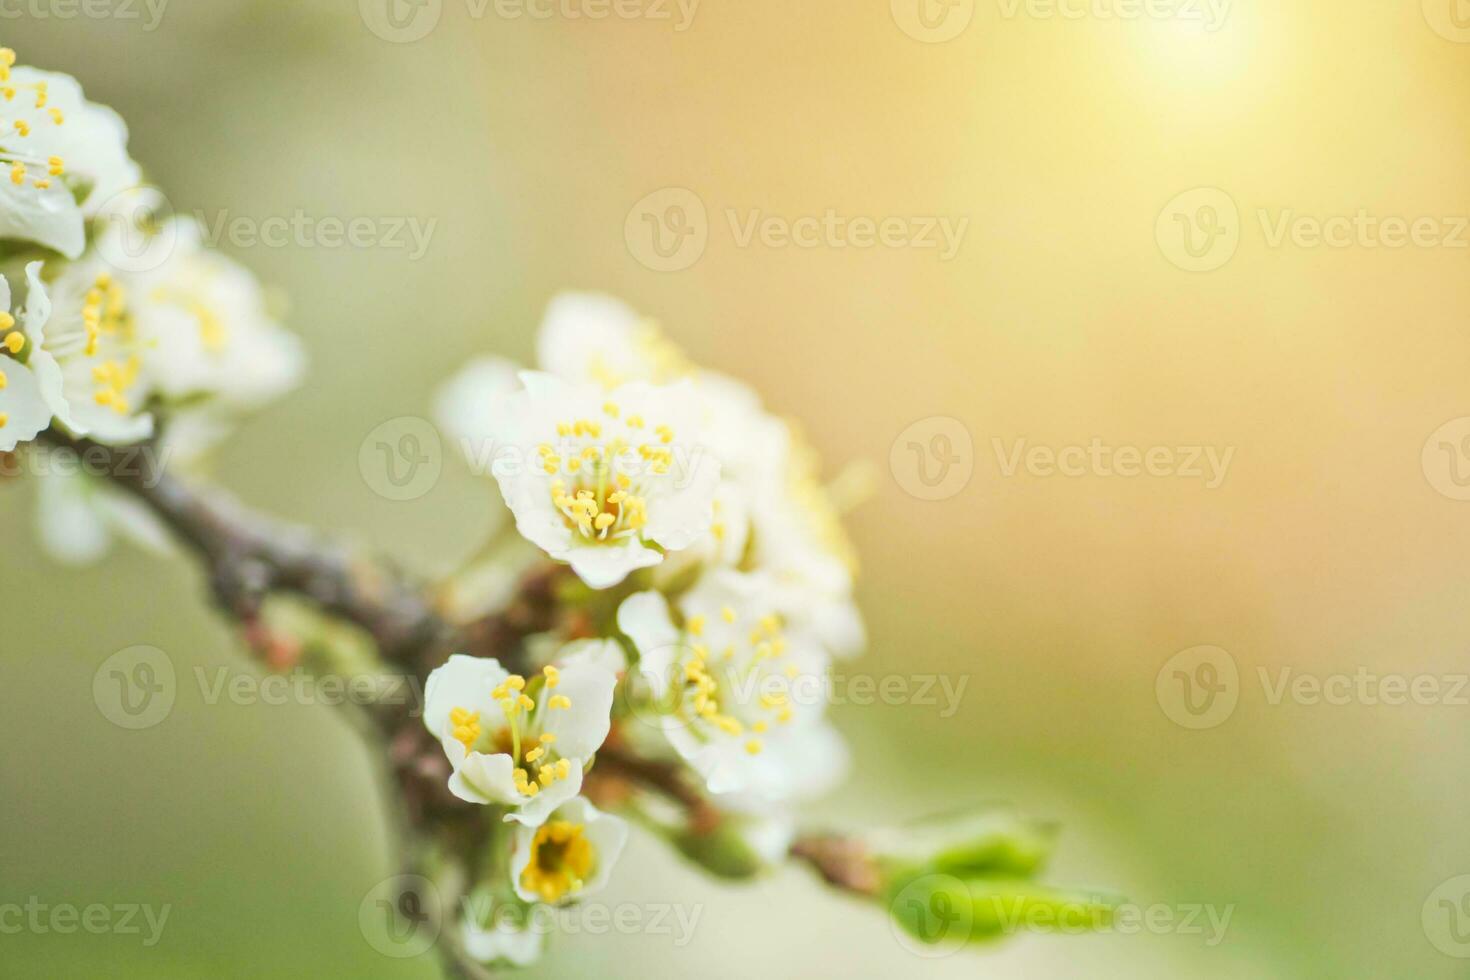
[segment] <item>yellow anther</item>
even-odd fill
[[[9,418],[8,413],[0,412],[0,428],[5,427],[8,423]]]
[[[603,405],[603,411],[611,417],[616,418],[619,416],[620,412],[619,406],[612,402],[608,402]]]
[[[18,186],[23,184],[26,176],[26,169],[23,163],[16,162],[11,166],[10,177],[12,183]]]
[[[57,107],[50,107],[49,114],[56,125],[61,125],[65,122],[63,112]],[[38,108],[41,107],[42,103],[38,103]],[[44,93],[40,98],[44,99]]]
[[[560,677],[558,668],[552,665],[546,665],[543,669],[543,673],[546,679],[546,686],[548,689],[556,687],[559,683]]]
[[[527,751],[524,756],[524,760],[528,763],[534,763],[543,756],[546,751],[544,747],[538,746]]]
[[[526,683],[524,677],[514,674],[507,677],[503,683],[510,690],[520,691],[524,689]]]
[[[571,707],[571,701],[566,695],[554,695],[549,699],[548,708],[553,709],[567,709]]]
[[[705,617],[701,615],[696,615],[689,618],[686,625],[689,633],[695,636],[701,636],[704,630],[706,621]]]
[[[761,741],[757,739],[752,739],[746,742],[745,747],[746,751],[752,755],[757,755],[762,751],[763,745]]]
[[[528,696],[524,694],[520,694],[518,697],[517,702],[520,708],[527,710],[531,710],[535,708],[535,702]]]
[[[556,737],[555,737],[554,733],[544,733],[539,736],[539,740],[542,744],[549,745],[555,742]]]
[[[24,120],[16,120],[14,126],[15,129],[18,134],[23,137],[28,136],[30,132],[30,126],[28,122]]]
[[[722,607],[721,612],[722,619],[727,623],[734,623],[737,617],[734,609],[727,605]]]
[[[64,163],[62,158],[58,156],[52,156],[48,158],[48,173],[52,176],[60,176],[64,174]]]

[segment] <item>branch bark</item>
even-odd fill
[[[388,661],[403,662],[443,638],[449,628],[418,587],[382,564],[366,561],[352,550],[309,529],[253,512],[219,490],[202,490],[166,471],[153,445],[114,447],[71,437],[53,428],[41,437],[53,448],[75,452],[91,472],[101,468],[112,484],[144,503],[203,561],[217,602],[228,614],[245,621],[254,619],[265,596],[272,592],[290,592],[309,598],[327,612],[364,627],[371,635]]]

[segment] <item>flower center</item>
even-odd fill
[[[638,441],[649,429],[643,417],[634,414],[623,418],[619,405],[609,401],[601,407],[609,427],[617,425],[621,434],[603,438],[604,422],[596,419],[578,419],[557,423],[557,445],[546,443],[538,447],[538,463],[549,476],[565,472],[567,479],[555,479],[550,486],[551,501],[569,527],[588,541],[615,542],[637,534],[647,523],[647,478],[668,475],[673,464],[673,429],[665,424],[651,428],[652,439]]]
[[[532,842],[530,860],[521,875],[521,883],[526,889],[535,893],[547,902],[556,902],[568,894],[579,891],[593,871],[595,860],[594,849],[585,834],[584,825],[562,820],[552,820],[538,828]]]
[[[787,651],[780,618],[774,615],[761,616],[746,632],[735,609],[725,605],[721,610],[721,641],[729,641],[715,654],[705,640],[709,628],[704,616],[691,616],[684,625],[688,634],[698,642],[691,643],[690,656],[684,663],[684,689],[678,709],[692,722],[697,721],[731,738],[751,733],[745,744],[746,751],[753,755],[761,753],[764,743],[760,737],[770,730],[772,724],[788,724],[793,716],[788,690],[790,681],[800,674],[795,664],[788,664],[781,675],[770,669]],[[746,656],[737,657],[737,647],[747,645]]]
[[[32,135],[37,125],[62,126],[66,119],[59,108],[47,105],[48,95],[46,82],[40,82],[17,85],[11,83],[11,70],[16,60],[15,52],[9,48],[0,48],[0,95],[6,103],[14,102],[23,92],[34,96],[34,111],[46,110],[40,122],[25,118],[17,118],[7,123],[0,118],[0,136],[13,132],[18,139],[25,140]],[[41,157],[7,148],[0,151],[0,164],[8,165],[10,181],[20,187],[30,178],[34,187],[43,190],[50,187],[52,178],[65,174],[64,160],[57,156]],[[32,168],[44,171],[45,176],[32,176]]]
[[[510,675],[492,691],[492,697],[501,707],[507,723],[487,736],[479,712],[460,707],[453,708],[450,713],[452,736],[464,746],[467,752],[475,752],[482,746],[510,755],[513,762],[522,763],[512,771],[517,791],[527,797],[534,797],[544,788],[570,776],[571,760],[561,757],[554,747],[555,734],[542,731],[548,712],[570,709],[572,704],[569,696],[551,693],[560,681],[558,668],[548,665],[534,683],[541,696],[539,702],[528,693],[527,680],[520,675]]]

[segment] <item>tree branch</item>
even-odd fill
[[[255,617],[266,594],[286,591],[308,598],[328,612],[363,627],[374,639],[386,660],[397,662],[433,645],[449,628],[419,588],[380,564],[365,561],[353,551],[306,528],[255,513],[220,491],[199,489],[166,471],[154,445],[113,447],[69,436],[54,428],[40,437],[55,449],[76,453],[88,473],[103,472],[111,483],[142,502],[203,560],[217,602],[231,615],[247,622]]]

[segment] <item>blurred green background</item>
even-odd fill
[[[1470,285],[1464,249],[1271,247],[1255,213],[1470,215],[1470,48],[1430,29],[1435,3],[1237,2],[1216,32],[1176,21],[1006,16],[1012,5],[979,3],[967,30],[943,44],[901,31],[887,3],[704,2],[684,32],[671,21],[507,18],[460,0],[444,0],[439,26],[416,43],[389,43],[365,28],[375,1],[173,0],[153,31],[140,19],[7,15],[0,32],[23,62],[70,72],[130,121],[133,152],[181,212],[437,219],[429,249],[223,247],[281,292],[314,360],[309,383],[241,431],[221,455],[218,477],[253,504],[353,537],[426,572],[451,567],[493,521],[493,488],[450,457],[433,491],[408,503],[379,497],[358,473],[359,444],[384,419],[429,413],[435,384],[480,351],[529,359],[541,310],[564,287],[606,289],[656,317],[701,361],[752,381],[778,411],[800,418],[829,462],[872,461],[877,493],[852,516],[873,645],[859,672],[969,676],[964,702],[953,718],[921,705],[838,708],[859,760],[851,782],[810,816],[841,825],[899,819],[955,804],[1005,798],[1066,827],[1050,879],[1117,889],[1139,903],[1234,905],[1224,943],[1182,933],[1024,938],[979,954],[921,962],[895,941],[879,912],[828,894],[797,868],[747,888],[711,883],[641,836],[620,865],[606,901],[701,904],[695,941],[677,949],[666,936],[577,936],[558,941],[536,976],[1455,977],[1468,971],[1426,938],[1420,908],[1439,882],[1467,871],[1466,707],[1267,703],[1255,672],[1462,673],[1470,627],[1470,506],[1436,493],[1419,462],[1424,441],[1446,420],[1470,414]],[[124,551],[92,570],[58,569],[35,546],[29,484],[11,481],[0,538],[0,902],[168,902],[172,914],[156,948],[125,936],[0,935],[0,976],[434,977],[433,960],[383,958],[358,933],[358,901],[392,867],[370,761],[342,720],[323,707],[205,704],[192,668],[251,670],[191,564]],[[971,224],[952,262],[924,250],[738,247],[723,214],[774,213],[969,217]],[[1083,445],[1095,435],[1112,444],[1235,446],[1227,480],[1002,475],[991,440]],[[112,726],[92,704],[92,673],[112,652],[139,643],[167,650],[185,682],[166,722],[136,733]],[[1155,675],[1174,652],[1202,643],[1230,650],[1244,679],[1238,708],[1224,725],[1194,732],[1172,724],[1155,699]],[[1155,239],[1155,219],[1176,194],[1202,185],[1227,191],[1243,215],[1239,253],[1209,274],[1176,269]],[[633,203],[665,186],[692,188],[710,211],[709,247],[691,268],[663,274],[644,267],[623,236]],[[906,426],[934,415],[959,419],[973,437],[973,480],[949,500],[919,501],[889,473],[889,448]]]

